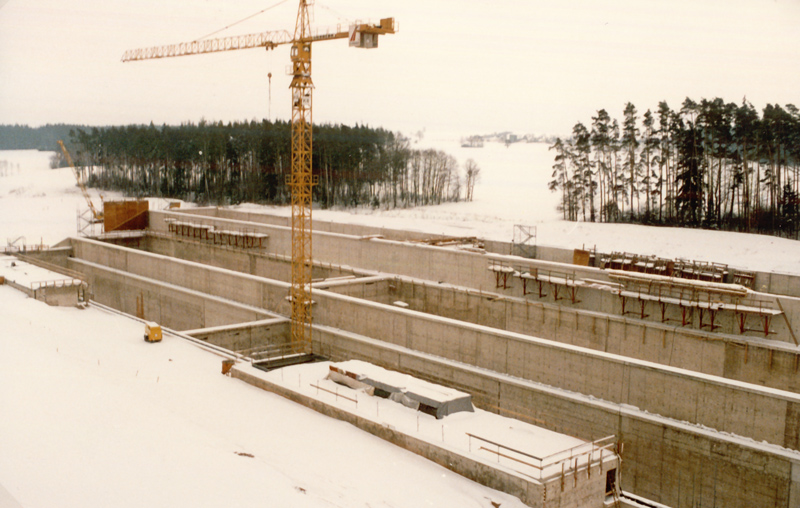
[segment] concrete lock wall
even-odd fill
[[[797,376],[800,354],[795,348],[782,346],[772,341],[754,340],[657,322],[646,322],[617,314],[605,314],[570,306],[558,306],[549,296],[541,300],[536,297],[537,288],[526,298],[476,292],[449,285],[433,284],[396,277],[393,282],[370,279],[361,285],[357,282],[336,285],[314,284],[319,288],[330,287],[332,291],[388,304],[400,301],[409,305],[411,309],[599,350],[775,388],[800,392],[800,376]],[[148,251],[279,280],[288,280],[289,263],[262,253],[227,248],[174,237],[149,236],[141,246]],[[362,271],[331,265],[314,267],[314,279],[354,275]],[[618,298],[611,294],[605,303],[596,297],[591,305],[609,312],[618,312]],[[579,298],[586,298],[587,291],[578,294]]]
[[[443,236],[399,230],[314,220],[314,231],[339,233],[345,235],[362,236],[378,234],[388,240],[407,241],[419,241],[435,238],[441,238]],[[800,277],[790,274],[771,272],[756,272],[753,289],[762,292],[795,297],[800,297]],[[259,212],[248,212],[214,208],[184,209],[184,214],[194,214],[253,222],[288,227],[290,218]],[[571,264],[574,250],[542,245],[534,245],[537,260]],[[522,252],[511,242],[483,240],[487,253],[518,256]]]
[[[184,331],[184,333],[193,337],[227,349],[231,351],[242,351],[262,346],[288,344],[290,340],[290,321],[284,317],[250,322],[233,325],[221,326]]]
[[[384,227],[379,227],[356,224],[350,224],[314,219],[313,224],[314,231],[360,236],[371,236],[376,235],[387,239],[401,241],[422,241],[445,238],[441,235],[402,230]],[[257,211],[251,212],[213,207],[211,208],[197,208],[183,210],[183,213],[200,215],[286,227],[290,227],[292,218],[274,215]]]
[[[291,273],[291,265],[290,261],[260,250],[230,248],[195,240],[190,240],[175,236],[155,236],[151,234],[137,247],[148,252],[229,269],[275,280],[289,282]],[[354,275],[356,271],[352,269],[342,269],[337,266],[315,265],[312,270],[312,279],[321,279]]]
[[[163,283],[158,280],[133,275],[124,271],[109,269],[101,265],[80,259],[70,259],[70,268],[80,271],[86,275],[92,291],[92,298],[100,303],[143,319],[157,322],[167,327],[177,330],[184,330],[226,325],[274,317],[271,313],[210,297],[202,293]]]
[[[377,239],[364,240],[357,236],[325,233],[316,231],[313,236],[314,259],[320,262],[354,266],[364,270],[378,271],[435,281],[487,291],[498,291],[508,296],[522,297],[522,281],[509,277],[510,289],[497,289],[495,273],[489,270],[490,263],[498,263],[514,267],[521,271],[536,269],[566,273],[575,278],[609,281],[608,272],[597,268],[512,257],[508,257],[409,243]],[[776,333],[768,338],[793,344],[800,336],[800,298],[780,298],[780,304],[786,316],[772,318],[772,327]],[[568,298],[560,300],[560,304],[615,314],[621,313],[621,298],[608,292],[583,288],[579,290],[581,303],[573,304]],[[269,251],[285,255],[291,252],[291,228],[276,226],[262,226],[251,223],[260,232],[270,234]],[[724,311],[719,313],[717,319],[722,331],[739,334],[733,312]],[[166,230],[163,218],[178,217],[182,220],[191,220],[191,216],[176,214],[172,212],[150,212],[161,218],[152,222]],[[649,321],[661,321],[660,312],[656,303],[649,303]],[[682,321],[681,308],[669,304],[667,318]],[[224,219],[203,218],[204,223],[211,224],[218,220],[218,227],[233,227],[234,222]],[[699,311],[691,314],[691,327],[700,328]],[[760,329],[758,318],[751,316],[749,328]],[[635,311],[636,301],[628,301],[628,309]],[[759,331],[747,331],[744,335],[758,337]],[[536,299],[536,293],[526,298]],[[566,296],[566,290],[562,288],[562,295]]]
[[[332,326],[435,355],[623,404],[629,404],[651,412],[680,420],[695,422],[720,430],[796,449],[799,421],[792,418],[800,404],[800,395],[764,388],[577,347],[397,308],[323,291],[315,291],[314,323]],[[127,266],[132,273],[161,280],[250,305],[260,306],[288,315],[288,306],[284,297],[287,285],[225,270],[141,252],[111,252],[125,249],[86,240],[78,240],[75,253],[84,259],[89,254]]]
[[[273,312],[283,316],[289,316],[290,308],[287,300],[290,284],[278,281],[274,281],[188,261],[179,260],[160,255],[138,251],[134,251],[92,240],[72,238],[76,257],[94,263],[173,285]],[[191,327],[196,329],[205,325]]]
[[[755,273],[755,278],[753,284],[753,289],[760,292],[793,297],[800,297],[800,279],[797,275],[775,272],[763,272],[748,270],[745,266],[738,269]],[[535,258],[539,260],[550,261],[569,264],[573,263],[573,256],[574,250],[547,246],[538,245],[533,248],[536,254]],[[484,241],[487,252],[508,255],[520,255],[520,251],[513,243],[496,241]],[[731,267],[734,271],[738,267]]]
[[[608,281],[607,272],[593,267],[566,266],[517,258],[512,263],[507,259],[448,249],[378,240],[363,241],[355,237],[320,234],[314,236],[316,258],[323,262],[353,265],[362,268],[400,274],[475,288],[481,291],[504,292],[504,296],[521,297],[521,280],[513,280],[511,290],[496,289],[495,274],[488,270],[490,262],[501,262],[514,265],[521,269],[537,268],[569,272],[577,277]],[[676,358],[690,360],[682,367],[781,389],[799,391],[800,379],[797,375],[798,356],[788,348],[781,348],[759,339],[759,331],[725,338],[725,354],[717,357],[715,366],[724,365],[723,371],[698,369],[697,357],[687,354],[674,356],[666,355],[666,347],[659,351],[646,347],[616,350],[612,340],[609,351],[658,362]],[[651,344],[660,338],[662,343],[669,342],[668,333],[675,339],[671,351],[692,341],[715,341],[726,334],[661,323],[658,305],[652,302],[647,310],[650,315],[647,330],[643,331],[643,344]],[[621,313],[621,300],[616,295],[584,289],[579,290],[578,298],[584,301],[575,305],[567,298],[556,302],[567,308],[586,308],[612,315],[611,320],[626,328],[637,319],[614,320],[613,316]],[[786,317],[778,316],[772,320],[773,328],[781,334],[779,338],[790,346],[794,346],[800,323],[800,299],[789,298],[780,300]],[[290,228],[279,228],[270,232],[270,241],[280,249],[290,250]],[[586,332],[577,333],[566,322],[564,327],[558,326],[547,338],[563,341],[572,337],[581,338]],[[596,334],[596,323],[593,317],[592,333],[580,344],[589,347],[608,344],[606,338]],[[729,332],[735,329],[733,315],[729,312],[722,315]],[[666,316],[680,321],[679,308],[672,306]],[[544,334],[541,328],[521,329],[523,333]],[[699,327],[699,311],[690,315],[695,327]],[[750,317],[750,327],[760,325],[755,317]],[[633,340],[631,333],[616,331],[622,336]],[[539,301],[538,292],[525,298]],[[792,323],[793,337],[786,324]],[[641,350],[640,354],[632,353],[630,349]],[[547,302],[553,297],[548,296],[540,301]],[[636,306],[635,302],[628,302],[629,308]],[[779,336],[770,334],[771,341]],[[558,317],[551,322],[561,323]],[[564,255],[572,252],[562,249]],[[522,321],[522,327],[531,325]]]
[[[775,446],[764,445],[652,415],[628,406],[613,404],[462,364],[399,346],[388,346],[376,340],[328,327],[314,327],[314,348],[335,361],[352,358],[360,359],[472,393],[475,406],[524,420],[549,429],[589,440],[614,433],[623,443],[621,474],[625,489],[652,500],[676,508],[704,506],[723,506],[727,508],[749,508],[757,506],[792,507],[800,492],[800,485],[794,475],[800,466],[800,453],[787,451]]]
[[[343,300],[346,306],[336,306],[337,302],[319,300],[320,304],[315,309],[315,322],[327,324],[319,315],[321,308],[328,307],[353,323],[358,322],[376,326],[379,338],[384,331],[377,324],[386,321],[386,326],[404,331],[412,338],[407,341],[413,346],[426,343],[440,353],[453,354],[454,349],[459,361],[481,361],[482,366],[490,366],[516,363],[507,358],[510,350],[514,355],[514,347],[497,339],[505,335],[495,330],[483,330],[473,325],[452,329],[451,324],[439,317],[439,325],[429,326],[416,313],[383,306],[321,291],[315,291],[315,299]],[[76,256],[80,258],[90,257],[112,263],[129,270],[155,274],[177,284],[200,288],[212,294],[222,293],[238,301],[273,309],[283,308],[284,314],[289,311],[285,299],[288,288],[286,284],[261,280],[250,276],[163,257],[142,252],[127,252],[123,249],[88,240],[73,239]],[[706,445],[701,446],[698,457],[692,456],[683,444],[664,444],[676,427],[681,425],[671,420],[661,419],[654,429],[647,428],[648,439],[654,437],[656,445],[648,441],[648,446],[660,446],[666,450],[677,464],[689,457],[695,459],[708,471],[716,467],[735,469],[734,474],[740,474],[742,465],[735,461],[728,465],[724,457],[709,452]],[[569,411],[560,412],[546,401],[536,405],[534,400],[533,405],[524,404],[525,411],[541,412],[556,411],[559,417],[556,425],[564,426],[559,431],[585,436],[576,432],[569,432],[570,428],[578,429],[582,420],[587,427],[603,430],[603,426],[597,424],[599,416],[591,415],[584,402],[574,403]],[[560,351],[561,359],[548,354],[554,369],[559,364],[564,372],[584,372],[590,377],[606,378],[606,386],[618,381],[611,379],[613,372],[620,373],[620,368],[614,369],[606,363],[612,359],[588,355],[596,364],[583,367],[575,362],[576,352]],[[663,469],[653,469],[653,463],[643,452],[641,474],[636,474],[637,486],[632,491],[644,495],[651,491],[658,492],[662,487],[663,480],[652,475],[663,475]],[[638,384],[630,384],[631,379],[637,379],[636,374],[622,366],[622,381],[627,380],[628,390]],[[492,389],[476,380],[469,391],[473,393],[491,393]],[[745,420],[754,418],[760,411],[757,404],[744,412],[734,410],[732,414],[744,414]],[[672,384],[675,390],[669,393],[691,393],[692,383],[686,391],[679,382]],[[784,421],[798,420],[794,404]],[[788,427],[785,432],[787,440],[797,439],[797,432]],[[383,350],[380,354],[391,355],[391,344],[381,343]],[[730,481],[730,485],[742,485],[741,475]],[[231,285],[240,289],[231,295],[226,288]],[[618,421],[618,411],[611,410],[611,420]],[[548,348],[536,339],[529,339],[537,344],[537,348]],[[381,314],[372,314],[376,307],[383,308],[385,312]],[[635,428],[629,431],[633,440],[639,431]],[[684,471],[695,467],[694,463],[682,466]],[[690,481],[679,477],[677,481],[682,485]],[[745,390],[743,399],[749,399],[751,394]],[[665,382],[658,377],[654,383],[660,385]],[[744,405],[753,404],[753,400],[743,400]],[[665,373],[656,371],[656,375],[664,378]],[[754,497],[756,507],[762,498]],[[535,350],[532,354],[539,355],[542,350]],[[775,455],[766,450],[765,456]],[[751,476],[746,476],[745,480],[749,483]],[[772,415],[782,416],[773,410]],[[737,398],[733,396],[733,401],[738,404]],[[591,376],[595,373],[609,373]],[[734,503],[725,506],[739,506]],[[427,340],[420,339],[427,336]]]
[[[339,328],[401,346],[518,377],[535,381],[619,403],[632,405],[653,413],[706,425],[712,428],[796,449],[798,445],[796,435],[800,422],[792,418],[800,406],[800,394],[768,389],[686,371],[512,333],[354,299],[344,296],[318,292],[314,298],[320,303],[315,310],[315,322]]]
[[[800,351],[795,347],[762,340],[750,340],[742,337],[707,333],[678,326],[659,323],[648,323],[618,315],[560,306],[538,300],[500,297],[497,293],[480,293],[447,285],[434,284],[397,277],[389,286],[389,294],[369,298],[383,304],[401,300],[409,309],[449,318],[534,336],[704,373],[789,391],[800,392]],[[350,289],[347,294],[359,297],[358,291]],[[331,288],[333,292],[341,293],[340,288]]]

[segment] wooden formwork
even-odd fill
[[[105,232],[128,230],[145,230],[148,226],[148,218],[149,202],[146,200],[125,200],[123,201],[106,201],[103,206],[104,226]]]

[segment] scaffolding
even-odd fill
[[[512,255],[516,255],[527,258],[536,258],[537,252],[537,230],[536,226],[518,225],[514,225],[512,245]]]
[[[168,231],[174,235],[201,241],[215,245],[225,246],[243,249],[263,249],[265,242],[268,238],[266,234],[243,230],[228,230],[216,229],[215,225],[210,225],[197,222],[186,221],[182,221],[172,218],[165,218],[168,227]]]
[[[667,315],[668,306],[676,306],[681,310],[680,326],[687,326],[693,322],[695,312],[699,313],[699,327],[714,331],[720,327],[715,320],[720,312],[728,311],[733,313],[740,333],[755,331],[763,333],[765,337],[773,333],[770,327],[772,318],[784,314],[774,299],[767,299],[754,296],[746,286],[711,281],[636,273],[615,270],[609,273],[609,278],[620,283],[617,293],[620,298],[622,314],[635,314],[642,319],[648,318],[647,307],[650,302],[659,306],[661,323],[678,320]],[[760,328],[747,328],[748,316],[754,316],[762,320]],[[638,311],[628,309],[627,304],[632,301],[638,302]]]

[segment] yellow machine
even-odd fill
[[[160,342],[162,339],[162,330],[159,324],[152,322],[145,322],[145,329],[144,340],[147,342]]]
[[[92,215],[92,220],[96,223],[103,223],[103,212],[95,207],[83,181],[80,170],[76,167],[71,157],[62,140],[57,141],[68,164],[72,170],[82,194],[87,203]]]
[[[293,36],[287,30],[273,31],[214,39],[206,38],[190,42],[136,49],[125,52],[122,58],[123,62],[165,58],[253,48],[275,49],[278,45],[290,44],[291,69],[292,113],[291,175],[287,175],[286,183],[291,191],[292,219],[292,259],[290,300],[291,306],[291,333],[293,348],[296,352],[311,353],[311,317],[312,231],[311,206],[312,188],[317,178],[312,171],[312,105],[311,50],[312,43],[347,38],[350,47],[370,49],[377,48],[379,35],[393,34],[397,31],[394,18],[382,18],[379,24],[355,23],[344,29],[340,26],[328,31],[311,32],[309,7],[315,0],[300,0]]]

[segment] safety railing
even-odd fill
[[[599,464],[602,468],[603,461],[613,458],[615,454],[612,448],[616,445],[615,436],[611,435],[590,442],[586,442],[568,449],[559,451],[548,456],[540,457],[494,441],[470,433],[466,433],[469,438],[469,451],[473,451],[473,439],[483,444],[478,445],[477,451],[488,452],[495,456],[498,462],[503,459],[516,466],[528,466],[533,474],[529,474],[522,471],[516,471],[537,480],[560,476],[563,478],[580,470],[588,469],[590,472],[592,467]],[[490,444],[493,448],[485,446]]]

